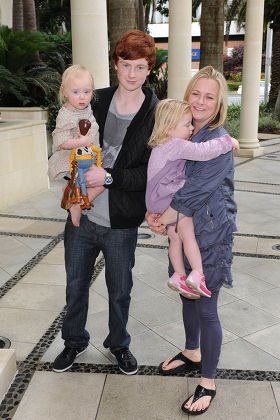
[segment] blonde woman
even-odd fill
[[[165,225],[176,221],[178,211],[186,216],[192,216],[196,239],[200,250],[207,286],[212,293],[211,300],[203,297],[196,300],[187,299],[181,296],[183,307],[183,319],[186,338],[184,350],[172,358],[168,358],[158,366],[161,374],[165,375],[194,370],[201,370],[200,383],[182,404],[182,410],[189,415],[203,414],[209,407],[216,394],[215,377],[221,349],[222,337],[222,331],[217,309],[217,303],[220,289],[222,285],[232,287],[231,265],[232,261],[233,232],[237,230],[235,222],[237,208],[234,199],[234,163],[232,151],[205,162],[192,161],[187,163],[185,174],[187,178],[182,188],[176,192],[169,207],[160,218],[155,214],[147,214],[146,217],[150,227],[155,233],[164,233]],[[199,71],[190,81],[185,92],[184,100],[189,102],[193,118],[192,123],[194,127],[192,142],[199,143],[227,134],[223,125],[227,112],[227,86],[223,75],[211,66],[207,66]],[[184,259],[186,272],[191,269],[189,261]],[[170,274],[174,269],[170,264]]]
[[[186,160],[206,161],[228,152],[234,147],[238,147],[238,142],[232,139],[228,134],[204,143],[189,143],[194,128],[192,124],[192,115],[188,102],[171,99],[167,99],[160,102],[156,107],[154,128],[148,145],[153,149],[148,164],[148,177],[146,193],[146,205],[149,213],[157,213],[159,217],[171,203],[173,196],[184,184],[186,180],[185,172]],[[169,239],[169,257],[175,272],[168,281],[168,286],[172,289],[191,299],[198,299],[200,295],[210,298],[212,293],[207,289],[203,272],[201,256],[195,237],[192,218],[179,213],[177,223],[167,226],[167,232]],[[182,251],[182,245],[186,256],[191,264],[192,272],[186,277]]]

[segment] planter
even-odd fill
[[[47,109],[43,109],[39,107],[0,107],[1,118],[7,120],[7,119],[20,120],[43,120],[47,121],[48,119],[48,111]]]
[[[0,121],[0,156],[2,156],[0,168],[0,181],[1,187],[0,204],[0,208],[17,204],[28,196],[41,192],[49,188],[49,182],[47,173],[48,165],[46,130],[45,121],[4,120]]]
[[[2,120],[19,120],[38,121],[42,121],[47,123],[48,119],[48,109],[43,109],[39,107],[0,107],[0,111]],[[47,140],[48,158],[52,153],[52,137],[51,133],[47,131]]]

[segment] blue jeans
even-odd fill
[[[62,337],[65,341],[66,346],[76,348],[87,346],[90,338],[89,334],[85,327],[87,318],[90,280],[93,274],[95,261],[100,251],[102,251],[105,259],[105,275],[109,298],[109,333],[103,344],[106,349],[117,350],[130,345],[130,336],[126,329],[131,298],[130,295],[132,287],[132,271],[135,261],[135,253],[138,228],[114,229],[98,225],[88,220],[87,216],[82,215],[79,227],[74,227],[69,216],[66,223],[64,240],[65,252],[65,263],[67,278],[66,297],[67,311],[62,328]]]

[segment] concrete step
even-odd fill
[[[17,370],[16,363],[16,359],[15,350],[13,349],[0,349],[0,403],[1,403],[12,382]]]

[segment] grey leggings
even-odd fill
[[[195,350],[200,346],[202,358],[202,376],[206,378],[214,378],[216,374],[216,370],[220,354],[222,339],[222,331],[217,312],[217,302],[219,291],[212,292],[211,298],[202,297],[197,300],[192,300],[181,297],[183,302],[183,318],[186,335],[186,349]]]
[[[219,244],[214,245],[206,249],[201,249],[203,268],[207,286],[212,293],[211,298],[201,297],[197,300],[191,300],[181,296],[183,304],[183,319],[186,336],[186,349],[194,350],[200,347],[202,358],[202,376],[206,378],[213,378],[215,377],[221,349],[222,339],[222,331],[217,310],[217,303],[220,289],[223,284],[228,287],[231,287],[232,280],[230,271],[232,260],[232,237],[231,237]],[[187,261],[185,261],[186,271],[188,274],[191,269]]]

